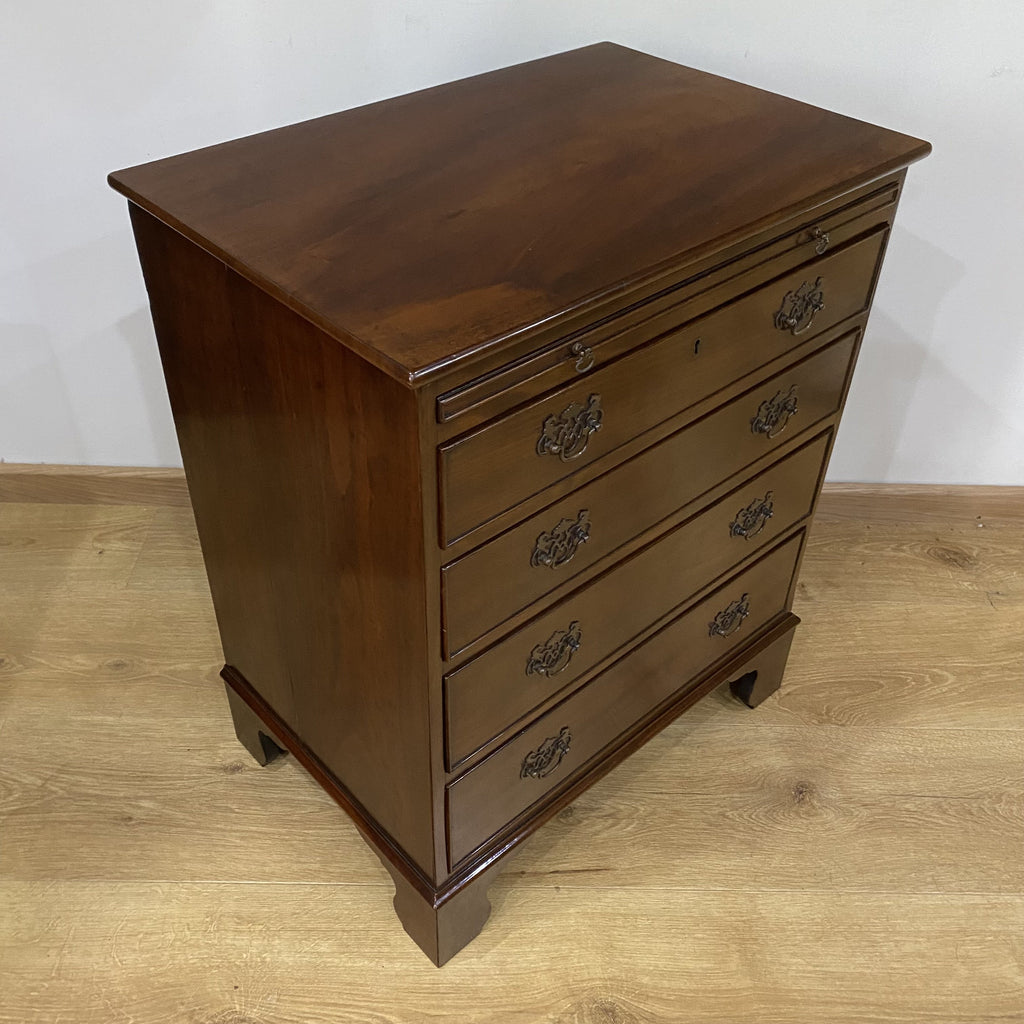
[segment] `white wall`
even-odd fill
[[[615,41],[926,138],[936,147],[932,157],[912,168],[831,473],[832,479],[1024,484],[1024,351],[1020,310],[1024,289],[1024,5],[1017,0],[821,0],[814,5],[794,0],[489,0],[176,0],[35,1],[6,7],[0,54],[0,458],[7,461],[176,466],[179,459],[124,202],[104,185],[107,171],[603,39]]]

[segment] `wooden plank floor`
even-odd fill
[[[236,743],[218,676],[221,654],[191,514],[179,501],[150,506],[118,502],[116,480],[84,504],[0,502],[0,1021],[4,1024],[286,1024],[419,1022],[634,1024],[651,1021],[736,1023],[1024,1022],[1024,491],[834,489],[824,496],[794,609],[802,616],[783,690],[754,713],[716,692],[562,813],[511,861],[492,889],[493,916],[481,936],[440,972],[409,941],[392,912],[390,880],[344,816],[290,758],[260,770]]]

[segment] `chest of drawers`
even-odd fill
[[[261,763],[288,749],[347,812],[396,880],[395,906],[407,931],[440,964],[478,933],[488,914],[486,887],[505,857],[544,821],[695,701],[725,680],[752,707],[778,687],[797,619],[789,610],[804,541],[837,426],[907,165],[928,153],[927,143],[606,43],[115,173],[109,180],[128,200],[225,654],[224,679],[238,737]]]

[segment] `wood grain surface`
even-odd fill
[[[339,782],[352,802],[365,811],[368,828],[384,831],[418,872],[432,878],[440,847],[432,798],[428,689],[423,684],[429,644],[425,560],[419,412],[416,396],[136,206],[130,211],[190,492],[227,665],[244,679]]]
[[[931,151],[923,141],[606,42],[112,173],[109,183],[131,200],[396,377],[415,380],[466,357],[497,338],[562,315],[750,235],[769,224],[892,172]]]
[[[480,936],[440,972],[427,962],[391,914],[391,880],[344,815],[289,757],[260,770],[235,740],[218,672],[221,653],[191,512],[184,508],[123,504],[0,504],[0,1023],[281,1024],[432,1022],[591,1024],[666,1022],[885,1024],[1024,1022],[1024,504],[1013,490],[875,490],[847,486],[825,494],[812,532],[794,611],[802,617],[783,687],[752,713],[719,689],[566,809],[526,844],[490,889],[495,912]]]

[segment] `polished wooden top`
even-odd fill
[[[685,260],[714,251],[838,191],[856,187],[927,154],[930,146],[917,139],[608,43],[603,43],[113,173],[110,185],[399,379],[416,383],[525,329],[585,306]]]

